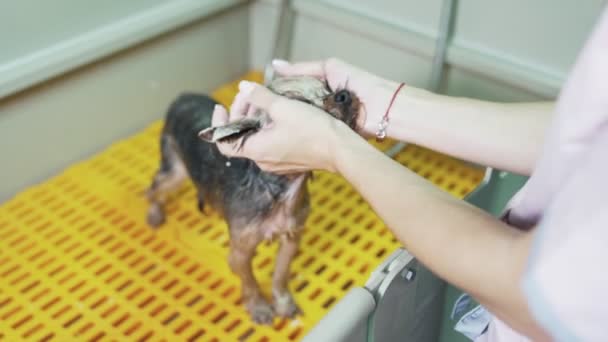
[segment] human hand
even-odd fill
[[[233,143],[216,142],[220,152],[229,157],[243,157],[253,160],[263,170],[281,174],[306,171],[316,169],[335,171],[334,151],[339,131],[349,131],[355,133],[342,122],[329,115],[322,110],[312,105],[275,94],[266,87],[243,80],[239,85],[239,92],[235,97],[229,113],[224,107],[217,105],[213,113],[212,126],[221,126],[232,121],[254,116],[260,111],[266,112],[271,117],[271,122],[263,126],[259,131],[247,138],[246,142],[241,146],[239,141]]]
[[[362,104],[357,122],[357,131],[362,135],[366,137],[374,136],[378,130],[378,126],[389,104],[391,98],[398,85],[397,83],[387,80],[358,68],[343,61],[335,58],[331,58],[321,61],[303,62],[290,64],[289,62],[282,60],[274,60],[272,64],[274,69],[279,75],[286,76],[311,76],[326,80],[332,90],[341,89],[347,89],[353,91],[358,97]]]

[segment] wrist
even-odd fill
[[[371,145],[356,132],[342,122],[340,121],[336,121],[332,128],[332,132],[330,140],[329,157],[332,172],[336,172],[343,175],[348,172],[348,165],[353,164],[348,161],[352,159],[352,156],[365,155],[367,150],[374,149]]]
[[[386,133],[388,137],[392,137],[389,132],[395,125],[395,120],[400,120],[396,101],[403,102],[403,94],[409,87],[407,84],[386,79],[379,79],[373,87],[370,98],[365,100],[371,105],[364,107],[367,112],[363,115],[365,118],[365,123],[363,133],[367,138],[376,137],[380,134]]]
[[[425,130],[429,120],[426,114],[431,113],[437,109],[433,108],[438,100],[435,94],[424,89],[414,87],[406,84],[399,90],[400,83],[395,82],[391,82],[387,84],[383,98],[389,100],[385,100],[385,111],[388,110],[387,118],[388,122],[386,128],[386,137],[396,140],[416,143],[416,134],[421,130]],[[378,125],[382,119],[383,113],[372,126],[375,128],[374,135],[378,132]],[[394,95],[394,100],[392,104],[390,103]]]

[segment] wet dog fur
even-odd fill
[[[262,171],[253,161],[243,158],[229,158],[220,153],[215,144],[204,138],[202,132],[210,131],[212,113],[217,102],[205,94],[183,93],[169,106],[160,139],[161,163],[147,191],[149,203],[147,218],[148,224],[156,228],[165,221],[164,206],[170,193],[177,188],[189,177],[193,182],[198,194],[198,209],[203,213],[204,205],[208,204],[221,214],[228,224],[230,237],[229,266],[240,279],[242,290],[242,301],[254,322],[261,324],[270,324],[275,316],[293,317],[300,311],[287,286],[290,264],[296,254],[303,227],[310,211],[309,196],[306,184],[312,173],[308,172],[285,176]],[[278,94],[314,105],[354,128],[359,110],[359,102],[354,93],[343,89],[332,92],[326,83],[310,77],[287,77],[274,80],[267,87]],[[272,280],[272,305],[265,299],[254,276],[251,263],[257,246],[266,239],[278,239],[280,243]],[[239,125],[238,121],[227,125]],[[235,138],[244,140],[246,136]]]

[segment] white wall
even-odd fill
[[[451,94],[509,101],[553,97],[557,94],[586,38],[606,1],[546,0],[527,1],[523,0],[507,1],[463,0],[458,2],[454,37],[449,46],[447,59],[449,70],[443,87]],[[412,0],[295,0],[297,15],[291,60],[326,58],[330,56],[341,57],[388,77],[398,78],[419,86],[427,86],[441,8],[441,0],[416,1]],[[252,14],[252,67],[261,68],[268,59],[270,48],[269,42],[273,32],[276,1],[260,0],[254,4]]]

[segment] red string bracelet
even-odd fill
[[[381,142],[379,141],[383,141],[387,134],[386,133],[386,129],[388,125],[389,119],[388,120],[388,115],[395,99],[398,93],[405,84],[405,83],[401,82],[399,86],[394,93],[387,109],[381,121],[378,125],[378,131],[376,134],[376,141]]]

